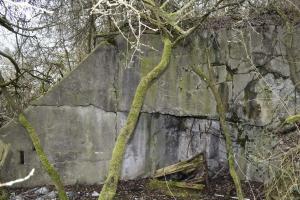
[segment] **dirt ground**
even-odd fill
[[[115,199],[118,200],[179,200],[193,199],[214,200],[218,200],[235,199],[231,197],[236,197],[235,192],[234,186],[231,180],[227,177],[223,177],[218,179],[210,180],[209,182],[205,187],[205,189],[192,197],[180,198],[172,196],[168,196],[158,189],[153,190],[148,188],[149,179],[142,179],[130,181],[121,181],[118,187],[117,195]],[[74,185],[70,186],[66,186],[66,190],[71,200],[82,200],[97,199],[97,192],[101,192],[101,185]],[[44,199],[56,199],[54,198],[39,198],[39,195],[33,192],[42,187],[37,187],[35,188],[19,188],[9,189],[8,191],[11,197],[10,199],[19,199],[15,196],[21,196],[24,200],[35,199],[43,200]],[[263,188],[262,184],[254,182],[243,182],[243,189],[245,194],[245,198],[255,200],[263,199]],[[51,192],[55,189],[51,186],[46,186]]]

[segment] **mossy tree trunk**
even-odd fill
[[[41,144],[38,136],[34,128],[23,113],[20,107],[16,105],[16,104],[11,96],[7,90],[6,87],[1,87],[2,93],[11,107],[18,113],[20,113],[18,117],[18,119],[20,123],[26,130],[33,144],[43,168],[44,168],[50,177],[58,192],[59,198],[61,200],[67,200],[68,198],[64,189],[63,183],[62,182],[58,173],[53,166],[49,161],[45,153]],[[5,82],[0,72],[0,84]]]
[[[9,144],[6,144],[0,140],[0,170],[4,163],[9,150],[10,146]],[[7,200],[8,198],[8,196],[6,190],[2,188],[0,188],[0,200]]]
[[[0,200],[8,200],[9,198],[8,194],[6,190],[2,188],[0,188]]]
[[[220,124],[221,129],[225,138],[226,147],[229,170],[231,176],[234,182],[237,194],[239,200],[243,200],[243,193],[239,176],[237,174],[235,168],[233,145],[230,133],[228,128],[226,124],[226,114],[225,107],[223,103],[222,98],[216,86],[217,84],[214,77],[213,70],[210,63],[209,57],[209,53],[207,53],[208,67],[208,76],[204,73],[200,67],[193,65],[191,66],[193,70],[201,79],[205,81],[208,86],[213,94],[214,97],[217,104],[217,111],[219,116]]]
[[[61,180],[60,176],[53,166],[49,161],[44,151],[38,136],[34,128],[23,113],[20,113],[18,119],[20,123],[26,130],[29,136],[30,137],[39,158],[40,162],[41,162],[44,169],[47,172],[56,188],[57,189],[60,200],[67,200],[68,198],[64,189],[64,186]]]
[[[151,71],[142,78],[137,87],[125,126],[121,130],[114,147],[111,160],[109,164],[109,170],[108,175],[101,192],[98,200],[111,200],[115,195],[117,187],[118,181],[119,180],[122,166],[123,158],[125,152],[126,146],[135,128],[143,105],[144,99],[148,89],[153,81],[159,77],[167,68],[171,56],[172,46],[173,46],[171,40],[167,37],[163,37],[164,48],[161,59],[158,65],[154,67]]]

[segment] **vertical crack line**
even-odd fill
[[[116,141],[118,134],[118,112],[115,112],[115,141]]]
[[[116,59],[120,56],[118,56],[119,52],[117,48],[116,49],[115,58],[114,58],[116,61],[116,65],[114,74],[113,79],[113,86],[112,84],[114,91],[115,103],[114,107],[115,119],[115,142],[118,136],[118,117],[119,99],[119,89],[118,78],[120,71],[120,63],[118,59]]]
[[[116,65],[114,74],[113,79],[113,84],[112,84],[114,92],[115,102],[114,109],[117,114],[119,103],[119,92],[118,77],[120,70],[119,71],[120,67],[120,64],[118,59],[116,58],[119,56],[117,56],[119,53],[117,49],[116,51],[115,58],[114,58],[116,61]]]

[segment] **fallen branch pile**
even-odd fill
[[[205,160],[204,154],[197,154],[197,155],[185,161],[179,162],[175,164],[159,169],[154,173],[153,179],[150,183],[150,188],[154,189],[158,189],[172,196],[185,196],[197,193],[204,188],[204,185],[207,181],[207,166]]]

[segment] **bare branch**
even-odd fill
[[[25,181],[29,179],[34,175],[35,170],[34,167],[26,177],[22,178],[12,181],[4,183],[0,183],[0,187],[11,186],[17,183],[20,183]]]
[[[0,55],[8,59],[13,65],[15,69],[17,74],[20,74],[21,72],[21,71],[17,63],[12,57],[13,56],[11,56],[7,54],[2,51],[0,51]]]

